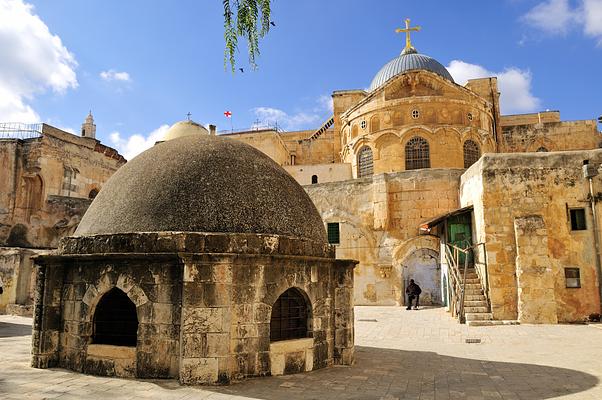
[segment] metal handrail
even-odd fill
[[[464,248],[464,249],[452,244],[446,244],[446,256],[452,259],[450,264],[451,264],[454,275],[454,280],[458,280],[460,273],[462,273],[462,279],[459,286],[460,296],[458,308],[458,315],[460,323],[464,323],[466,322],[464,310],[465,294],[466,277],[468,266],[468,255],[472,252],[474,258],[474,249],[482,245],[484,246],[484,243],[477,243]],[[460,253],[465,253],[463,271],[461,272],[459,267],[457,262]],[[481,281],[483,280],[476,267],[475,270]],[[451,251],[453,251],[452,257],[449,257]],[[485,262],[485,270],[487,270],[487,265]],[[487,290],[488,290],[488,283],[487,286]],[[486,297],[488,299],[487,294]]]

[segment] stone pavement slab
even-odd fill
[[[350,367],[335,367],[304,374],[252,379],[225,387],[185,387],[172,380],[129,380],[83,375],[60,369],[40,370],[29,367],[31,318],[0,316],[0,399],[224,399],[258,399],[271,400],[320,399],[395,400],[399,399],[438,400],[501,399],[505,400],[548,399],[602,399],[602,326],[588,325],[536,325],[469,327],[458,324],[441,308],[427,308],[415,311],[394,307],[356,307],[356,363]],[[466,344],[466,339],[480,339],[481,343]]]

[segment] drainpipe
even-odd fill
[[[600,246],[599,233],[596,209],[596,198],[593,189],[593,177],[598,176],[598,171],[593,165],[589,165],[589,160],[583,160],[583,174],[586,179],[588,179],[589,187],[589,198],[592,211],[594,238],[595,254],[596,268],[596,272],[598,279],[598,288],[600,299],[600,306],[602,311],[602,270],[600,258]]]

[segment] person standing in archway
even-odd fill
[[[414,309],[417,310],[419,305],[419,297],[421,293],[421,289],[420,286],[415,283],[413,279],[410,279],[410,283],[406,289],[406,293],[408,296],[408,304],[406,310],[410,310],[412,307],[412,303],[414,299],[416,299]]]

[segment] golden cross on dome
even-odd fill
[[[410,35],[412,31],[419,31],[421,30],[421,26],[410,27],[410,19],[408,18],[406,19],[405,20],[405,29],[401,28],[396,29],[395,33],[400,33],[405,32],[406,36],[406,45],[404,49],[405,50],[413,49],[412,48]]]

